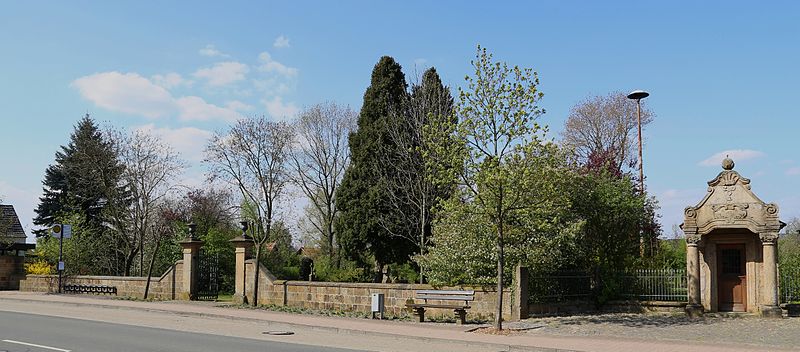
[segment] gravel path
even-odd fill
[[[532,318],[520,322],[507,324],[509,328],[524,330],[526,335],[546,335],[604,337],[616,337],[713,343],[742,344],[757,346],[770,346],[800,349],[800,318],[766,319],[750,315],[720,315],[708,314],[700,319],[689,319],[683,314],[672,314],[654,313],[652,314],[608,314],[584,316],[541,318]]]

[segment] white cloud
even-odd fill
[[[76,87],[84,98],[105,109],[131,114],[138,114],[150,118],[157,118],[165,116],[174,111],[174,100],[171,95],[166,89],[135,73],[122,73],[113,71],[109,72],[99,73],[79,78],[72,82],[72,86]]]
[[[160,128],[155,127],[153,123],[137,127],[134,130],[143,131],[158,136],[180,153],[183,158],[190,161],[202,161],[205,146],[213,133],[209,131],[192,127],[186,127],[173,129],[164,127]]]
[[[289,67],[279,62],[274,60],[268,52],[262,52],[258,57],[261,64],[258,69],[263,72],[276,73],[288,77],[293,77],[297,75],[298,71],[296,68]]]
[[[241,117],[237,112],[230,108],[222,107],[206,102],[203,98],[195,96],[174,97],[166,89],[135,73],[105,72],[79,78],[73,81],[72,85],[77,88],[82,96],[96,105],[107,110],[143,116],[151,118],[157,118],[177,114],[181,120],[212,120],[235,121]]]
[[[257,90],[264,93],[267,96],[273,96],[282,95],[288,93],[293,90],[295,83],[293,79],[289,82],[282,82],[277,79],[273,77],[261,80],[256,79],[252,80],[253,87]]]
[[[190,85],[191,81],[184,80],[181,76],[182,75],[172,72],[165,75],[161,75],[159,74],[151,76],[150,80],[155,84],[162,87],[166,89],[170,89],[177,86],[184,84]]]
[[[199,50],[198,53],[203,56],[212,57],[228,57],[230,56],[226,54],[221,52],[217,49],[216,49],[214,45],[208,44],[206,47]]]
[[[176,103],[180,110],[179,117],[182,120],[198,120],[202,121],[213,120],[222,120],[232,122],[237,120],[242,117],[236,112],[230,109],[221,107],[208,103],[202,98],[195,96],[189,96],[176,99]]]
[[[793,167],[786,170],[786,175],[790,175],[792,176],[796,175],[800,175],[800,167]]]
[[[254,107],[250,105],[237,100],[233,100],[226,103],[226,107],[231,110],[240,111],[251,111],[255,108]]]
[[[207,80],[207,84],[210,86],[223,86],[240,81],[245,79],[245,76],[249,69],[247,65],[233,61],[216,63],[212,68],[203,68],[196,71],[193,75],[194,77]]]
[[[703,166],[719,166],[724,158],[729,157],[736,162],[753,159],[759,158],[765,156],[766,154],[762,152],[754,150],[744,149],[737,149],[735,150],[728,150],[722,151],[711,156],[704,160],[699,162],[698,165]]]
[[[299,110],[295,104],[291,102],[285,104],[280,96],[277,96],[270,100],[263,99],[262,102],[265,106],[270,117],[274,120],[288,120],[292,118],[296,115]]]
[[[283,35],[280,35],[280,36],[276,38],[273,44],[274,47],[279,48],[285,48],[290,47],[290,39]]]

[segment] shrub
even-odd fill
[[[44,260],[37,260],[30,263],[25,263],[24,266],[26,274],[35,275],[50,275],[55,272],[55,268]]]

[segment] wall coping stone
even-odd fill
[[[473,290],[479,292],[496,292],[496,287],[491,288],[475,286],[443,286],[437,288],[428,284],[383,283],[365,283],[343,282],[304,281],[286,280],[274,280],[273,285],[300,286],[327,287],[352,288],[367,288],[376,289],[409,290]],[[502,292],[511,292],[511,289],[507,288]]]

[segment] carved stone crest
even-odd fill
[[[749,204],[715,204],[711,206],[714,213],[714,219],[721,219],[726,220],[728,223],[732,223],[736,220],[742,220],[747,218],[747,209],[749,208]]]
[[[733,170],[723,170],[716,178],[708,182],[709,187],[724,186],[734,186],[740,183],[747,189],[750,189],[750,180],[741,176],[739,173]]]

